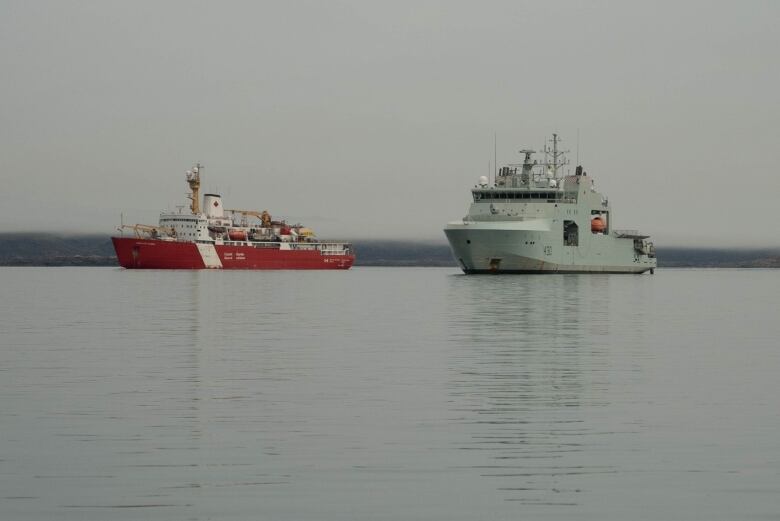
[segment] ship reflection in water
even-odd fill
[[[577,505],[584,488],[600,475],[611,480],[624,469],[613,453],[636,430],[629,418],[608,417],[615,397],[611,392],[615,370],[609,351],[627,347],[610,345],[610,284],[613,280],[609,276],[563,275],[554,277],[535,276],[510,278],[453,276],[449,278],[453,349],[450,365],[453,421],[463,424],[463,438],[457,448],[474,454],[469,457],[473,471],[491,482],[506,500],[538,505]],[[621,367],[623,378],[637,378],[636,367]],[[633,333],[643,334],[640,327]]]
[[[777,414],[780,324],[775,318],[779,278],[772,270],[664,270],[652,277],[593,275],[497,276],[461,275],[455,269],[367,268],[337,272],[0,268],[0,419],[0,520],[172,519],[374,520],[577,519],[770,519],[776,512],[780,418]]]

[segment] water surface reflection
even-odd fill
[[[491,479],[507,500],[538,504],[575,505],[582,485],[577,476],[618,472],[616,466],[591,457],[589,451],[605,441],[603,427],[588,419],[594,410],[608,405],[609,379],[605,370],[608,350],[599,339],[609,334],[609,276],[562,275],[539,277],[449,277],[448,300],[450,307],[452,354],[450,361],[452,410],[466,435],[457,448],[464,451],[478,451],[481,461],[470,467],[485,478]]]

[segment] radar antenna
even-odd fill
[[[518,153],[524,154],[525,158],[524,159],[524,164],[531,164],[531,154],[535,153],[535,151],[531,149],[523,149],[518,151],[520,152]]]
[[[526,184],[529,190],[531,188],[531,184],[533,180],[533,169],[536,163],[531,161],[531,155],[536,152],[531,149],[523,149],[518,152],[525,155],[524,160],[522,167],[521,175],[521,179],[522,183]]]

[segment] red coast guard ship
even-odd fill
[[[274,220],[267,211],[224,209],[220,194],[204,194],[202,210],[200,204],[200,177],[203,167],[199,163],[185,174],[191,191],[189,212],[161,213],[158,226],[137,224],[120,226],[119,231],[132,230],[133,236],[114,236],[112,240],[119,263],[123,268],[170,269],[333,269],[349,269],[356,258],[351,243],[322,241],[316,238],[312,230],[297,224],[291,225],[282,220]]]

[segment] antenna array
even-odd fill
[[[558,178],[558,169],[561,167],[569,164],[569,160],[565,158],[564,154],[568,153],[570,150],[559,150],[558,145],[561,140],[556,133],[553,133],[553,138],[547,142],[553,145],[545,144],[544,150],[545,158],[545,166],[552,168],[553,178]]]

